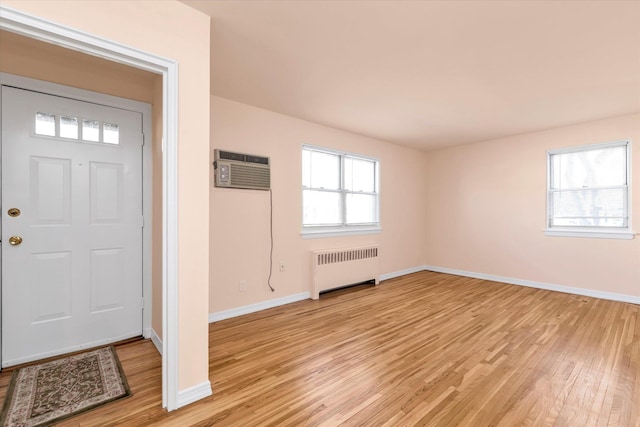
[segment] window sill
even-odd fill
[[[335,237],[362,235],[377,234],[382,232],[382,228],[375,226],[371,227],[353,228],[350,229],[338,228],[302,229],[301,234],[303,239],[305,239]]]
[[[629,230],[621,231],[608,230],[606,231],[592,231],[578,230],[548,229],[543,231],[546,236],[563,237],[593,238],[616,239],[620,239],[629,240],[633,239],[636,233]]]

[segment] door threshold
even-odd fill
[[[16,369],[48,362],[55,360],[82,353],[94,350],[101,348],[112,346],[116,347],[128,344],[135,342],[144,340],[145,339],[142,335],[140,336],[134,337],[118,341],[111,343],[72,352],[58,355],[46,358],[36,360],[12,366],[6,367],[1,369],[2,372],[10,372]]]

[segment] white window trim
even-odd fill
[[[600,231],[585,231],[581,230],[559,229],[553,228],[555,229],[547,229],[543,231],[546,236],[559,237],[567,237],[590,238],[618,239],[629,240],[633,239],[636,233],[629,231],[617,231],[609,229]]]
[[[374,234],[382,232],[380,213],[380,160],[374,157],[360,154],[318,146],[307,144],[303,144],[300,151],[307,149],[341,156],[341,163],[340,192],[343,194],[349,193],[344,191],[344,177],[342,173],[343,164],[342,160],[344,156],[348,156],[358,158],[375,162],[375,185],[377,198],[376,199],[376,214],[377,222],[369,224],[357,224],[349,225],[345,224],[339,225],[320,225],[302,226],[300,233],[303,239],[330,237],[336,237],[358,235]],[[307,187],[301,186],[302,192]],[[342,215],[344,216],[347,212],[343,210]],[[347,221],[343,217],[343,222]],[[304,210],[304,204],[301,205]]]
[[[359,235],[376,234],[382,232],[382,228],[373,226],[369,227],[348,226],[342,227],[317,226],[303,228],[301,232],[302,238],[307,239],[329,237],[335,237]]]
[[[545,236],[562,237],[595,238],[616,239],[621,239],[628,240],[633,239],[636,234],[632,229],[632,216],[631,212],[632,202],[632,178],[631,174],[632,152],[632,143],[631,139],[626,139],[602,143],[593,144],[549,150],[547,152],[547,166],[546,211],[546,227],[544,231]],[[550,227],[550,217],[551,195],[550,189],[551,177],[551,169],[550,164],[552,155],[592,150],[625,145],[627,149],[627,164],[626,168],[627,174],[627,201],[626,199],[628,217],[627,226],[618,228],[602,227]]]

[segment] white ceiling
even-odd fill
[[[188,1],[183,2],[212,16],[212,94],[333,127],[424,150],[491,139],[640,111],[640,1],[257,1]]]

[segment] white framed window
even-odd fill
[[[380,232],[379,211],[379,161],[375,158],[307,145],[303,145],[302,150],[302,231],[303,237],[315,237]]]
[[[552,150],[547,152],[547,215],[546,234],[556,236],[622,238],[633,239],[630,220],[631,200],[631,140],[619,141]]]

